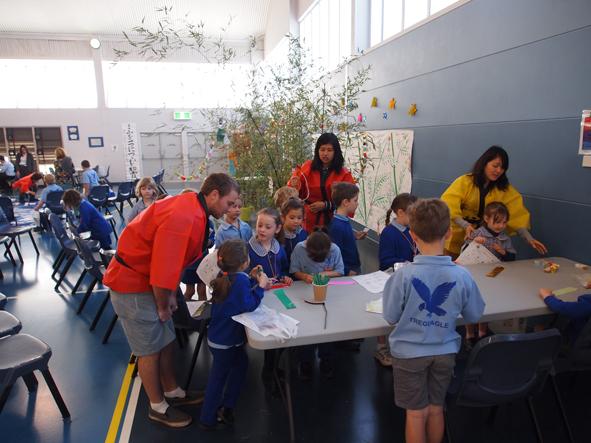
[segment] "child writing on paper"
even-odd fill
[[[516,257],[516,251],[512,245],[511,239],[505,231],[509,218],[509,212],[507,207],[502,202],[491,202],[484,208],[483,225],[470,233],[467,238],[464,247],[473,241],[483,245],[498,258],[502,261],[514,261]]]
[[[409,225],[408,208],[417,201],[417,197],[408,193],[401,193],[394,198],[389,209],[386,214],[385,226],[380,234],[379,245],[379,268],[384,271],[387,269],[392,268],[395,263],[412,262],[418,251],[415,243],[410,234]],[[389,350],[387,344],[386,336],[379,336],[377,339],[377,346],[374,356],[382,366],[389,367],[392,363],[392,358]]]
[[[283,224],[284,246],[287,255],[288,263],[290,263],[292,254],[297,244],[303,241],[307,238],[308,234],[302,226],[304,214],[304,203],[298,198],[290,198],[281,205],[281,216]]]
[[[516,256],[516,251],[513,247],[510,237],[505,232],[509,218],[509,212],[506,206],[500,202],[492,202],[485,206],[483,219],[484,224],[472,232],[467,238],[464,247],[473,241],[485,246],[493,254],[502,261],[514,261]],[[466,328],[465,343],[468,350],[474,345],[477,340],[488,335],[488,323],[478,323],[478,333],[476,336],[475,325],[466,324]]]
[[[311,285],[314,274],[321,274],[330,277],[341,277],[344,273],[344,266],[340,250],[336,244],[332,243],[324,227],[318,227],[305,241],[298,243],[294,249],[290,266],[290,273],[298,280],[302,280]]]
[[[246,340],[244,326],[233,320],[232,316],[253,311],[258,307],[263,297],[268,278],[263,272],[258,272],[258,267],[250,276],[243,272],[249,267],[248,249],[245,242],[239,239],[230,239],[222,244],[218,252],[218,265],[221,271],[211,283],[212,291],[212,302],[211,319],[208,330],[208,344],[213,357],[213,361],[208,380],[200,420],[201,429],[214,430],[218,428],[217,423],[232,425],[234,421],[234,409],[247,373],[248,358],[244,348]]]
[[[485,305],[477,285],[466,269],[453,263],[451,257],[443,255],[445,242],[451,237],[450,213],[446,203],[438,199],[420,200],[410,207],[410,224],[411,234],[421,254],[416,256],[412,263],[396,271],[387,281],[383,293],[383,316],[388,323],[396,326],[389,337],[393,361],[394,398],[397,406],[406,409],[406,443],[442,442],[444,430],[444,420],[443,407],[447,391],[451,381],[455,364],[455,356],[460,348],[461,338],[454,329],[460,313],[467,322],[477,322],[483,313]]]

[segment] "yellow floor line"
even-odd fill
[[[121,387],[112,418],[106,438],[104,443],[115,443],[128,395],[132,377],[132,375],[136,362],[133,363],[129,363],[123,379]]]

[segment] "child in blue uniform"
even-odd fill
[[[246,340],[244,326],[233,320],[231,316],[253,311],[259,306],[264,294],[264,288],[268,282],[267,276],[261,272],[254,272],[255,279],[244,273],[249,264],[248,253],[246,243],[239,239],[231,239],[222,244],[218,252],[218,265],[221,271],[218,277],[211,282],[213,292],[211,318],[208,330],[208,344],[213,357],[213,361],[209,376],[200,418],[200,426],[206,430],[216,430],[218,421],[231,425],[234,420],[233,412],[247,372],[248,358],[244,348]]]
[[[288,285],[292,283],[292,279],[288,276],[289,268],[286,252],[279,242],[283,235],[281,218],[278,211],[273,208],[266,208],[258,211],[255,233],[248,242],[250,263],[249,271],[257,266],[261,266],[270,279],[270,283],[282,282]]]
[[[337,208],[329,227],[329,232],[331,240],[340,248],[345,268],[345,275],[356,275],[361,273],[361,264],[357,247],[356,241],[365,238],[367,234],[366,232],[354,232],[352,228],[348,214],[353,214],[358,206],[359,189],[356,185],[346,182],[339,182],[332,185],[332,200],[335,207]]]
[[[409,219],[407,211],[411,205],[417,201],[417,197],[408,193],[403,193],[396,196],[392,201],[391,206],[386,215],[385,226],[380,234],[379,247],[379,266],[380,270],[386,270],[392,267],[395,263],[412,262],[417,252],[416,245],[410,234],[409,226]],[[377,346],[374,356],[382,366],[389,367],[392,363],[392,358],[387,345],[386,335],[377,337]],[[394,217],[390,220],[393,213]]]
[[[77,228],[79,232],[89,231],[91,234],[91,239],[96,240],[100,243],[101,248],[106,249],[111,249],[111,236],[112,228],[102,214],[89,202],[83,198],[78,191],[71,189],[66,191],[62,197],[65,210],[78,210],[79,214],[79,225]]]
[[[466,322],[477,322],[483,313],[485,304],[476,284],[467,270],[451,261],[451,257],[443,255],[445,242],[451,235],[449,210],[446,204],[440,199],[419,200],[410,209],[410,225],[411,233],[421,253],[412,263],[396,271],[386,283],[383,293],[383,316],[388,323],[396,326],[389,338],[393,361],[394,398],[397,406],[406,409],[406,441],[410,443],[430,441],[442,441],[444,429],[443,406],[455,364],[455,354],[460,350],[461,338],[454,328],[460,313]]]
[[[288,276],[289,268],[287,256],[278,239],[282,239],[282,224],[279,212],[273,208],[266,208],[258,211],[255,233],[248,242],[250,263],[249,268],[249,272],[258,265],[269,278],[267,290],[275,283],[283,283],[289,285],[292,283],[292,279]],[[273,350],[268,350],[264,352],[264,363],[261,375],[264,381],[271,381],[276,352]]]
[[[281,206],[281,216],[283,224],[284,246],[289,264],[291,261],[291,256],[297,244],[303,241],[307,238],[308,234],[302,227],[304,212],[304,203],[298,198],[290,198]]]
[[[417,197],[408,193],[403,193],[396,196],[393,200],[390,208],[387,212],[386,217],[385,226],[380,235],[379,246],[379,266],[380,270],[385,270],[392,267],[395,263],[406,262],[404,261],[412,262],[417,251],[415,242],[410,235],[408,214],[407,211],[408,207],[417,201]],[[392,214],[395,216],[391,219]]]
[[[240,219],[240,215],[242,206],[242,202],[240,198],[238,198],[233,205],[224,216],[224,218],[215,235],[215,243],[216,249],[219,249],[222,243],[228,239],[237,238],[244,240],[246,243],[252,236],[252,230],[249,224]]]

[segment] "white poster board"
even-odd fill
[[[125,158],[125,165],[126,179],[130,181],[141,178],[141,168],[140,147],[138,135],[135,123],[130,122],[122,124],[123,138],[123,146]]]

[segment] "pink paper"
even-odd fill
[[[356,282],[352,280],[344,281],[334,281],[332,280],[327,284],[332,285],[348,285],[355,284]]]

